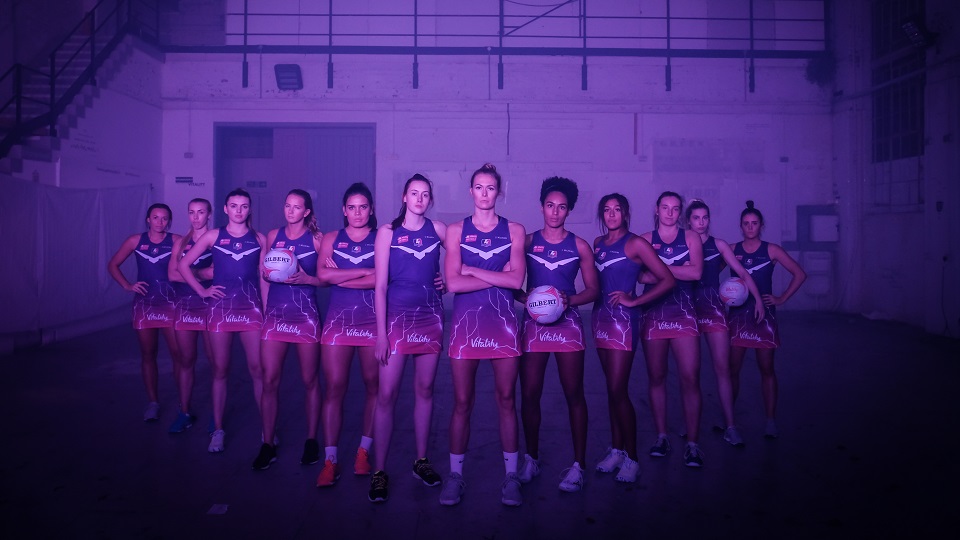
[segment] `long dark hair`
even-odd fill
[[[690,222],[693,210],[702,209],[706,210],[707,215],[709,219],[710,214],[710,210],[707,204],[703,200],[694,198],[696,199],[691,199],[684,214],[685,218],[685,224],[689,227]]]
[[[675,192],[671,191],[664,191],[658,198],[656,202],[656,208],[659,209],[659,206],[663,199],[667,197],[673,197],[678,199],[680,203],[680,213],[683,214],[684,204],[682,196]],[[657,211],[655,211],[654,220],[654,229],[657,229],[659,226],[659,220]]]
[[[630,220],[630,207],[629,202],[624,195],[615,192],[604,196],[600,199],[597,210],[597,215],[600,229],[602,234],[606,234],[609,230],[604,219],[604,206],[611,200],[616,200],[620,207],[623,223],[622,229],[629,230]]]
[[[227,194],[224,200],[224,205],[226,206],[230,198],[236,196],[244,197],[248,199],[250,208],[245,224],[249,230],[255,232],[252,223],[253,212],[252,205],[252,198],[248,192],[241,188],[236,188]]]
[[[417,173],[407,180],[404,186],[403,192],[405,196],[412,181],[420,181],[425,182],[428,186],[428,190],[430,197],[428,208],[432,207],[433,203],[433,185],[431,181],[421,174]],[[407,207],[405,201],[401,205],[400,211],[398,217],[391,222],[391,227],[394,231],[401,226],[404,220]]]
[[[151,213],[155,209],[161,209],[166,211],[168,215],[168,222],[166,231],[169,228],[173,218],[171,210],[169,206],[163,203],[153,203],[147,210],[145,218],[145,222],[149,223]]]
[[[203,204],[206,206],[208,214],[208,229],[209,227],[209,221],[212,216],[212,206],[208,199],[202,198],[193,198],[188,204],[188,213],[190,204],[198,203]],[[182,245],[185,246],[192,240],[194,231],[192,225],[188,230],[182,237]]]
[[[317,225],[317,220],[312,199],[309,193],[304,190],[298,188],[294,188],[286,195],[296,195],[300,197],[304,200],[304,208],[309,211],[309,215],[305,216],[304,221],[306,226],[314,237],[321,235]]]
[[[350,185],[345,192],[343,196],[342,206],[346,206],[347,199],[354,195],[361,195],[367,199],[370,209],[370,214],[368,224],[369,229],[377,229],[377,219],[375,213],[375,208],[372,194],[368,186],[362,182],[358,182]],[[349,222],[346,216],[344,216],[344,227],[348,226]]]

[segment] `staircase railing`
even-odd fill
[[[132,33],[147,41],[156,43],[159,31],[159,0],[100,0],[76,25],[48,55],[48,62],[44,69],[19,63],[10,67],[0,78],[0,158],[5,157],[13,146],[22,142],[26,136],[39,134],[57,136],[57,118],[86,84],[96,85],[96,72],[127,33]]]

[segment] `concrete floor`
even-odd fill
[[[498,486],[503,476],[489,366],[481,366],[472,436],[465,471],[467,491],[459,507],[440,507],[439,488],[427,488],[409,476],[413,456],[411,368],[407,368],[390,459],[391,500],[378,506],[367,502],[368,478],[350,475],[351,454],[358,440],[362,382],[354,368],[341,442],[341,459],[348,469],[336,487],[320,490],[313,486],[321,464],[304,467],[298,463],[304,437],[301,389],[294,356],[288,358],[281,391],[280,460],[265,472],[249,468],[258,449],[260,428],[244,361],[233,362],[226,420],[227,451],[217,455],[208,454],[209,376],[205,359],[200,359],[195,399],[199,422],[185,434],[166,433],[177,405],[168,356],[161,350],[162,421],[146,425],[141,419],[144,403],[135,333],[125,326],[1,358],[7,369],[0,385],[6,427],[0,451],[0,534],[4,538],[444,538],[477,539],[720,537],[755,538],[945,537],[957,532],[958,467],[953,458],[958,424],[956,389],[960,379],[960,342],[928,335],[908,326],[845,315],[783,312],[781,332],[784,345],[777,358],[780,381],[779,441],[765,440],[756,364],[748,360],[737,414],[747,447],[731,448],[711,428],[720,418],[713,372],[707,359],[702,372],[704,469],[695,471],[682,466],[679,399],[673,371],[667,400],[674,452],[662,460],[641,455],[642,478],[628,486],[592,470],[610,442],[605,389],[596,353],[588,349],[586,387],[590,418],[586,486],[579,494],[558,491],[559,472],[572,462],[565,406],[553,364],[547,373],[542,436],[543,474],[523,488],[524,504],[516,509],[501,505]],[[447,430],[453,398],[448,360],[443,356],[437,378],[430,455],[442,474],[447,471]],[[641,354],[632,373],[631,391],[637,410],[641,452],[654,441]],[[225,505],[225,514],[210,513],[216,505]]]

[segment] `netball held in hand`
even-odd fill
[[[263,263],[266,270],[266,277],[269,281],[276,282],[284,282],[297,271],[298,265],[292,252],[286,249],[271,249],[266,255]]]
[[[554,322],[560,318],[564,311],[563,301],[560,292],[555,287],[548,285],[543,285],[533,289],[527,296],[526,308],[532,319],[541,324],[549,324]]]
[[[718,291],[721,299],[726,306],[735,307],[743,305],[749,295],[748,288],[742,279],[738,277],[732,277],[721,283]]]

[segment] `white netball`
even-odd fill
[[[526,308],[532,319],[541,324],[549,324],[554,322],[560,318],[564,311],[563,301],[560,291],[554,287],[549,285],[543,285],[533,289],[527,296],[526,304]]]
[[[721,283],[719,289],[719,295],[724,304],[731,307],[742,306],[748,297],[748,290],[743,280],[738,277],[732,277]]]
[[[266,255],[263,263],[266,270],[266,277],[269,281],[276,282],[284,282],[297,271],[298,267],[297,260],[291,251],[286,249],[271,249]]]

